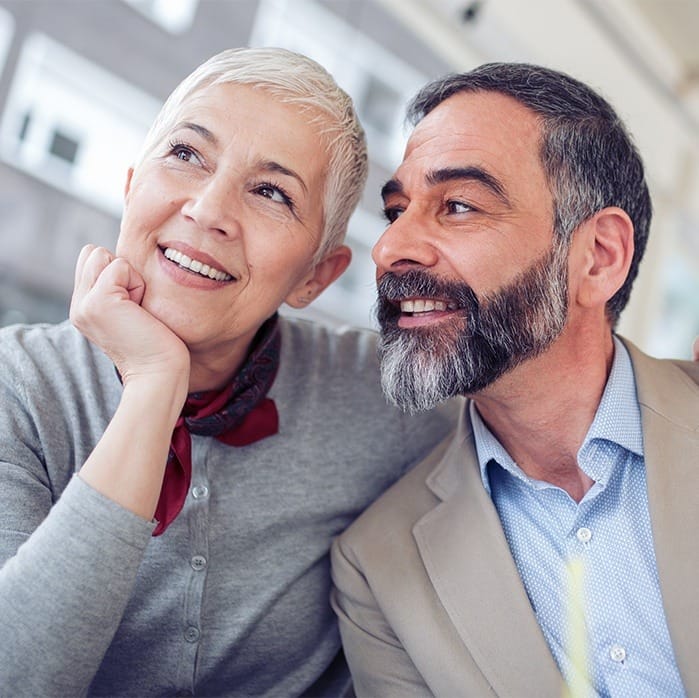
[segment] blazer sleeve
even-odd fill
[[[370,587],[346,543],[341,538],[335,540],[331,551],[334,588],[331,597],[331,603],[337,615],[345,654],[350,668],[357,698],[415,698],[433,695],[388,623],[378,605]]]

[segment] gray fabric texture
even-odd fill
[[[348,684],[335,618],[328,602],[330,587],[328,552],[333,540],[363,509],[448,432],[456,412],[450,408],[411,418],[386,405],[380,390],[374,333],[363,330],[335,330],[301,320],[281,319],[282,354],[279,372],[270,393],[280,413],[280,433],[244,448],[229,447],[209,437],[193,436],[193,481],[183,511],[162,537],[150,537],[154,526],[116,505],[74,476],[99,439],[118,404],[121,388],[113,364],[69,325],[16,326],[0,330],[0,622],[0,696],[182,696],[340,696]]]

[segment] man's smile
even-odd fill
[[[459,310],[459,303],[442,299],[425,297],[391,301],[391,303],[400,313],[397,318],[398,326],[405,329],[413,327],[423,326],[442,321],[446,318],[453,317],[455,311]]]
[[[415,314],[432,312],[437,311],[456,310],[457,306],[455,303],[437,299],[425,298],[418,298],[414,299],[408,299],[400,301],[400,309],[403,314]]]

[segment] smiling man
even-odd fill
[[[693,533],[699,521],[694,492],[699,485],[699,368],[694,363],[651,359],[614,333],[646,246],[652,208],[640,157],[612,107],[594,91],[568,76],[542,67],[519,64],[491,64],[429,84],[414,100],[409,113],[415,126],[401,165],[382,191],[389,226],[374,248],[378,282],[383,389],[391,401],[409,411],[424,410],[456,394],[468,397],[456,432],[367,511],[334,545],[334,601],[358,696],[561,696],[564,684],[601,696],[679,695],[699,693],[698,641],[699,601],[686,582],[699,571],[699,553]],[[582,608],[584,629],[573,640],[569,620],[575,608]]]

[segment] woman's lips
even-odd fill
[[[218,268],[194,257],[192,257],[180,251],[170,247],[165,247],[163,251],[164,256],[169,260],[187,270],[216,281],[225,282],[234,280],[233,276]]]

